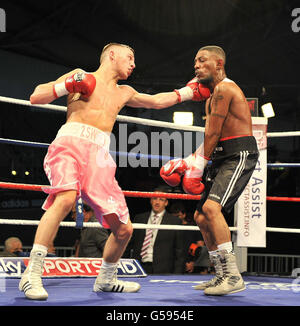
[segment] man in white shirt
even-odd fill
[[[133,250],[133,257],[139,260],[142,266],[147,274],[169,274],[171,273],[180,274],[184,272],[184,249],[182,237],[180,233],[182,231],[170,230],[163,230],[151,229],[143,230],[135,229],[133,233],[132,239],[130,246]],[[178,218],[167,212],[168,201],[166,198],[154,197],[150,199],[152,210],[138,215],[133,218],[134,223],[155,224],[180,225],[181,223]],[[153,192],[166,192],[166,188],[156,188]]]

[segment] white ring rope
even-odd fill
[[[204,132],[205,128],[204,127],[188,126],[154,120],[118,115],[117,117],[117,121],[122,122],[128,122],[151,126],[162,127],[180,130]],[[57,111],[66,112],[68,107],[58,105],[48,104],[40,104],[34,105],[30,103],[30,101],[0,96],[0,101],[3,102],[27,106],[38,107]],[[133,227],[137,229],[148,229],[181,230],[200,230],[197,226],[164,225],[143,224],[133,223]],[[0,219],[0,224],[31,225],[38,225],[39,221],[29,220],[17,220],[9,219],[11,220]],[[267,137],[281,137],[300,136],[300,131],[290,131],[288,132],[271,132],[267,133]],[[270,232],[300,233],[300,229],[272,228],[267,227],[266,230]],[[77,224],[74,222],[61,222],[60,226],[73,227]],[[84,227],[101,227],[99,223],[83,223]],[[23,142],[34,145],[46,146],[50,144],[25,141]],[[230,231],[237,231],[237,227],[230,227]],[[14,140],[16,142],[20,142],[22,141]]]
[[[173,230],[184,230],[199,231],[199,228],[197,226],[189,225],[166,225],[148,224],[136,223],[132,223],[134,229],[150,229]],[[13,225],[14,225],[37,226],[38,225],[40,221],[38,220],[27,220],[5,219],[0,219],[0,224]],[[83,222],[83,227],[95,228],[99,227],[102,228],[101,224],[97,222]],[[62,222],[61,221],[60,226],[65,227],[75,227],[77,223],[73,222]],[[233,231],[237,230],[237,228],[232,228],[232,232]]]
[[[267,137],[271,138],[274,137],[287,137],[300,136],[300,131],[290,131],[286,132],[267,132]]]
[[[168,122],[164,122],[155,120],[139,118],[119,115],[117,115],[117,121],[122,122],[127,122],[139,124],[143,125],[161,127],[180,130],[204,132],[204,127],[190,126],[186,126],[172,123]],[[6,97],[0,96],[0,101],[3,102],[28,106],[37,107],[53,110],[65,112],[67,111],[67,107],[63,106],[56,105],[50,104],[36,104],[34,105],[29,102],[31,101],[17,99]]]
[[[190,126],[185,126],[168,122],[164,122],[150,119],[146,119],[133,117],[118,115],[117,117],[117,121],[122,122],[127,122],[140,124],[150,126],[162,127],[179,130],[204,132],[205,128],[204,127]],[[38,107],[47,109],[52,110],[66,112],[68,107],[59,105],[47,104],[31,104],[30,101],[0,96],[0,101],[13,104],[17,104],[27,106]],[[289,131],[285,132],[268,132],[266,137],[287,137],[300,136],[300,131]]]
[[[191,225],[162,225],[152,224],[132,223],[134,229],[147,229],[170,230],[182,230],[199,231],[199,227]],[[0,219],[0,224],[13,225],[37,226],[40,221],[38,220],[27,220],[5,219]],[[289,233],[300,233],[300,229],[270,227],[266,227],[266,231],[270,232]],[[102,228],[101,224],[97,222],[84,222],[83,227],[95,228],[99,227]],[[66,227],[75,227],[77,223],[73,222],[61,222],[59,226]],[[229,227],[230,231],[238,231],[238,227]]]

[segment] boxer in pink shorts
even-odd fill
[[[45,160],[45,170],[50,182],[50,186],[43,189],[49,195],[43,207],[46,210],[41,219],[37,229],[28,265],[22,276],[19,286],[27,298],[35,300],[47,300],[48,294],[42,285],[42,273],[44,260],[49,244],[53,242],[60,223],[70,212],[79,196],[93,208],[100,223],[111,231],[106,243],[103,254],[103,260],[100,271],[93,288],[94,292],[137,292],[140,288],[139,283],[121,281],[117,279],[117,266],[131,237],[133,230],[124,196],[115,179],[115,172],[116,166],[109,153],[109,137],[119,112],[124,106],[160,109],[172,106],[179,102],[189,100],[200,101],[209,97],[209,90],[201,85],[195,78],[184,87],[178,90],[152,95],[139,93],[128,85],[118,85],[118,80],[126,80],[135,68],[134,53],[133,49],[126,45],[115,43],[110,43],[103,48],[100,58],[100,66],[94,73],[87,73],[80,69],[76,69],[60,77],[55,81],[38,85],[30,98],[31,104],[44,104],[52,102],[59,97],[67,95],[67,123],[62,126],[53,142],[49,147]]]
[[[51,185],[50,187],[44,187],[43,191],[49,194],[49,195],[42,208],[46,210],[52,205],[56,193],[67,190],[76,190],[77,194],[77,198],[80,197],[92,207],[95,212],[97,218],[103,227],[110,228],[109,224],[105,219],[105,215],[116,214],[121,222],[127,224],[129,217],[128,209],[126,203],[123,193],[115,178],[116,165],[109,152],[110,136],[98,129],[91,126],[75,122],[72,122],[64,124],[59,131],[55,140],[50,146],[44,161],[44,168]]]

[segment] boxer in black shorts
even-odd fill
[[[257,161],[259,155],[255,138],[252,136],[242,136],[240,137],[236,137],[220,139],[212,156],[212,164],[206,167],[203,178],[205,185],[205,189],[200,201],[197,205],[197,211],[202,212],[202,206],[208,198],[209,199],[218,202],[228,214],[231,210],[246,186],[255,168]]]
[[[252,134],[252,123],[250,111],[247,101],[240,87],[234,82],[226,77],[225,69],[226,55],[222,48],[215,46],[205,46],[197,52],[194,62],[195,74],[198,82],[210,88],[211,94],[205,105],[206,116],[204,142],[192,155],[183,159],[177,159],[170,161],[161,168],[160,174],[167,183],[174,186],[182,181],[184,191],[191,194],[199,194],[203,192],[202,198],[198,204],[194,216],[195,221],[199,227],[209,252],[210,258],[216,270],[216,275],[212,280],[199,284],[195,288],[199,290],[204,290],[205,295],[223,295],[238,292],[245,289],[245,285],[238,269],[231,240],[231,233],[223,214],[224,210],[230,211],[246,186],[255,168],[258,158],[258,153],[256,141]],[[211,159],[212,165],[207,164]]]

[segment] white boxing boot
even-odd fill
[[[30,254],[30,260],[28,265],[26,269],[23,274],[19,283],[19,290],[24,292],[25,296],[29,299],[36,300],[45,300],[48,298],[48,294],[44,288],[42,282],[43,263],[47,252],[46,253],[42,251],[33,249]]]
[[[211,279],[209,281],[203,282],[198,285],[194,286],[194,289],[197,290],[205,290],[207,287],[214,286],[214,285],[218,280],[222,278],[223,274],[223,270],[219,255],[212,254],[214,255],[210,255],[210,260],[213,265],[215,269],[215,276]]]
[[[94,292],[136,292],[141,288],[140,284],[135,282],[121,281],[117,279],[117,264],[114,265],[116,266],[108,267],[104,267],[103,264],[95,281],[93,289]]]
[[[238,292],[242,291],[246,289],[245,285],[236,263],[236,258],[233,252],[228,253],[224,249],[219,252],[219,258],[222,265],[223,272],[223,276],[212,286],[208,287],[204,290],[204,294],[209,295],[224,295]]]

